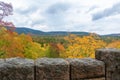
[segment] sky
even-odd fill
[[[5,17],[4,20],[13,22],[16,27],[25,27],[43,31],[47,32],[48,31],[70,31],[68,32],[74,31],[78,31],[93,32],[99,34],[105,34],[120,33],[120,0],[0,0],[7,3],[11,3],[13,7],[14,11],[12,16]]]

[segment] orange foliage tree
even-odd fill
[[[60,43],[49,43],[46,47],[46,52],[45,50],[46,57],[54,58],[59,57],[61,56],[59,55],[65,51],[65,50],[64,46]]]
[[[116,40],[118,41],[114,41],[108,44],[107,47],[108,48],[116,48],[120,49],[120,40]]]
[[[3,21],[3,18],[7,16],[12,15],[13,9],[12,5],[9,3],[10,4],[6,3],[0,1],[0,36],[1,34],[0,39],[0,57],[5,57],[3,58],[7,57],[5,58],[10,57],[18,57],[16,56],[22,57],[33,58],[33,59],[44,56],[44,54],[43,54],[45,50],[42,46],[41,48],[41,45],[35,42],[33,42],[31,36],[23,34],[20,34],[20,35],[15,32],[14,31],[15,28],[12,22],[7,22]]]
[[[21,57],[23,57],[22,50],[23,52],[23,48],[20,46],[22,46],[19,42],[19,40],[17,40],[17,36],[18,34],[14,32],[9,32],[5,27],[1,27],[0,30],[0,36],[1,34],[0,39],[0,53],[2,58],[2,56],[7,57],[15,57],[19,55]]]
[[[0,36],[1,34],[0,39],[0,56],[1,58],[16,57],[23,57],[35,59],[41,57],[45,57],[45,48],[43,47],[41,47],[41,45],[35,42],[34,43],[30,35],[20,34],[20,35],[15,32],[11,32],[6,29],[5,27],[1,27],[0,30]]]

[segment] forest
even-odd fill
[[[120,37],[106,37],[100,36],[94,33],[92,33],[88,35],[84,36],[80,36],[72,34],[68,34],[67,36],[35,36],[35,35],[33,36],[29,34],[23,34],[25,33],[19,34],[3,26],[0,26],[0,58],[4,58],[17,57],[29,58],[34,59],[42,57],[57,58],[80,58],[89,57],[94,58],[95,56],[95,50],[101,48],[116,48],[120,49]]]
[[[101,36],[94,33],[90,33],[89,35],[85,35],[81,36],[69,33],[68,35],[64,36],[57,35],[55,36],[42,36],[27,34],[21,33],[23,34],[19,34],[13,30],[15,30],[15,27],[13,23],[11,22],[7,22],[3,21],[3,18],[7,16],[12,15],[12,13],[13,9],[11,4],[3,3],[5,2],[0,2],[0,6],[1,6],[0,10],[1,10],[4,12],[0,14],[0,58],[20,57],[25,58],[29,58],[34,59],[43,57],[56,58],[80,58],[89,57],[94,58],[95,56],[95,50],[101,48],[116,48],[120,49],[120,38],[119,36],[115,37],[105,36]]]

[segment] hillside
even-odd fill
[[[31,28],[27,28],[21,27],[23,28],[16,28],[15,31],[16,32],[20,34],[22,33],[27,34],[40,35],[54,35],[52,36],[57,35],[68,35],[69,33],[79,35],[88,35],[90,33],[86,32],[74,32],[60,31],[56,31],[48,32],[44,32],[39,30],[29,29]]]
[[[115,33],[117,34],[113,34],[103,35],[106,36],[113,36],[111,37],[115,36],[118,37],[116,36],[120,37],[120,33]]]
[[[57,31],[45,32],[38,30],[31,29],[29,28],[22,27],[20,28],[16,28],[15,31],[20,34],[22,33],[27,34],[40,35],[54,35],[52,36],[57,35],[66,35],[70,34],[83,35],[89,35],[90,32],[73,32],[61,31]],[[120,33],[116,34],[112,34],[100,35],[103,36],[107,36],[105,37],[110,36],[112,37],[115,36],[117,37],[118,36],[119,38],[120,34]]]
[[[34,30],[29,28],[16,28],[15,31],[16,32],[20,34],[22,33],[26,34],[30,34],[41,35],[45,33],[43,32],[38,30]]]

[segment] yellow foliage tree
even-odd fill
[[[1,34],[0,39],[0,56],[1,58],[16,57],[23,57],[35,59],[40,57],[44,57],[45,56],[44,51],[45,53],[45,48],[43,47],[41,47],[41,45],[35,42],[34,43],[30,35],[20,34],[20,35],[15,32],[11,32],[9,31],[4,27],[0,27],[0,36]]]
[[[106,45],[106,43],[101,40],[98,36],[92,34],[92,35],[80,37],[76,36],[77,35],[70,34],[69,36],[65,37],[65,41],[66,39],[69,43],[68,47],[66,49],[65,53],[63,53],[62,52],[61,57],[74,58],[80,58],[89,57],[94,58],[95,56],[95,50],[99,48],[105,47]]]
[[[23,48],[21,44],[18,42],[20,42],[19,39],[17,39],[18,34],[14,32],[9,32],[6,28],[2,27],[0,29],[0,36],[1,34],[0,39],[0,55],[1,53],[0,57],[4,57],[2,56],[7,57],[16,57],[17,56],[24,57],[23,53],[21,52],[23,52]]]
[[[108,44],[107,47],[108,48],[116,48],[120,49],[120,40],[116,41],[114,41]]]

